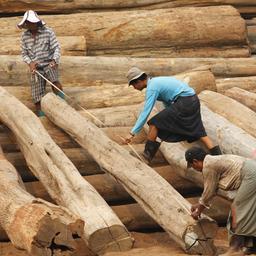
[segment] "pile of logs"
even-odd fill
[[[120,55],[124,56],[171,57],[246,57],[250,56],[250,50],[247,43],[246,24],[236,9],[230,6],[212,7],[193,7],[169,9],[162,9],[147,11],[101,12],[102,13],[83,13],[67,15],[49,16],[42,16],[42,18],[55,32],[59,36],[84,36],[86,40],[86,54],[92,56],[111,56]],[[5,46],[16,42],[21,32],[16,27],[21,18],[16,17],[14,18],[0,18],[0,34],[5,36],[4,41],[0,41],[0,54],[4,54],[5,50]],[[66,41],[66,52],[72,51],[77,52],[81,50],[80,43],[84,46],[84,40],[79,38],[75,38],[76,41]]]
[[[0,241],[10,241],[17,247],[34,256],[55,255],[81,255],[75,250],[79,244],[83,246],[83,256],[100,255],[113,251],[121,255],[121,251],[131,249],[134,241],[133,231],[165,230],[168,237],[187,253],[214,254],[216,249],[213,243],[217,229],[216,221],[219,225],[225,225],[230,204],[236,192],[218,190],[212,208],[207,211],[198,223],[190,215],[190,205],[197,202],[203,186],[202,175],[192,169],[187,170],[183,152],[191,145],[184,143],[162,143],[159,152],[150,166],[138,160],[129,146],[122,145],[124,137],[129,133],[141,109],[145,94],[127,86],[126,73],[131,66],[138,66],[151,76],[174,75],[194,88],[200,98],[203,121],[208,134],[221,148],[224,153],[232,153],[247,157],[255,157],[256,139],[255,123],[256,119],[256,59],[250,57],[256,48],[254,30],[256,23],[254,19],[244,21],[240,14],[248,18],[256,14],[256,4],[251,1],[228,0],[204,1],[115,1],[7,1],[0,0],[0,16],[22,15],[26,9],[34,9],[43,15],[39,16],[55,31],[60,42],[63,55],[60,66],[61,78],[65,93],[71,97],[64,101],[52,94],[43,97],[42,106],[47,116],[39,119],[29,110],[35,110],[31,100],[28,69],[20,57],[20,31],[16,26],[22,17],[0,17],[0,122],[0,161],[1,165],[0,180],[1,188]],[[142,131],[133,141],[133,147],[139,155],[143,153],[147,130]],[[98,119],[93,118],[80,108],[86,109]]]

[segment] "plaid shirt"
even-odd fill
[[[55,60],[56,63],[59,64],[60,54],[60,46],[52,29],[51,29],[47,27],[43,26],[38,28],[38,32],[36,34],[35,38],[34,38],[29,30],[25,31],[22,35],[21,40],[21,45],[22,57],[24,61],[28,64],[33,61],[37,62],[42,65],[47,65],[50,61]]]

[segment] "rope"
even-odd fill
[[[62,90],[60,89],[45,77],[39,72],[36,70],[35,69],[35,73],[40,76],[52,86],[60,92],[63,93],[64,96],[68,98],[73,102],[74,102],[74,100]],[[105,126],[105,124],[95,116],[79,104],[76,101],[75,104],[79,107],[86,113],[100,123],[101,123],[101,125]]]

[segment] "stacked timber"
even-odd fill
[[[249,44],[251,51],[251,52],[255,54],[256,52],[256,20],[255,18],[251,20],[247,20],[246,22],[247,26],[247,30],[248,36]]]
[[[131,248],[133,242],[128,232],[125,227],[103,199],[91,185],[83,179],[76,168],[63,152],[54,142],[51,138],[35,115],[13,96],[8,93],[5,89],[0,88],[0,118],[13,132],[30,169],[34,174],[43,184],[52,198],[60,205],[67,207],[74,214],[81,218],[85,223],[82,236],[91,250],[97,254],[101,254],[108,251],[123,251]]]
[[[113,56],[120,55],[124,56],[171,57],[246,57],[250,56],[250,50],[247,42],[246,23],[240,16],[236,9],[230,6],[221,6],[217,7],[193,7],[144,11],[105,12],[99,13],[83,13],[67,15],[49,16],[42,16],[42,18],[55,32],[59,36],[84,36],[86,40],[87,54],[93,56]],[[14,28],[21,18],[0,18],[0,35],[19,37],[19,30]],[[74,23],[76,27],[74,30]]]
[[[11,0],[7,2],[3,0],[0,1],[0,14],[12,13],[20,13],[27,9],[34,9],[39,11],[43,13],[67,13],[82,12],[100,10],[106,11],[107,10],[137,9],[148,9],[169,8],[191,6],[207,6],[228,5],[232,5],[238,9],[240,13],[246,16],[256,15],[256,5],[254,1],[246,0],[214,0],[216,1],[208,0],[183,0],[179,1],[173,0],[149,0],[137,1],[133,0],[123,1],[112,0],[104,1],[100,0],[92,1],[81,1],[77,0],[69,1],[64,2],[60,0],[55,1],[51,0],[44,2],[42,1],[36,2],[32,0],[19,0],[17,1]]]
[[[6,159],[0,146],[0,172],[1,194],[0,201],[1,207],[0,220],[0,224],[7,234],[12,243],[18,248],[26,251],[31,255],[39,256],[44,255],[56,255],[59,253],[65,253],[65,255],[71,255],[75,247],[74,237],[77,235],[81,236],[83,229],[83,221],[66,209],[36,198],[27,192],[21,179],[14,167]],[[0,236],[3,240],[3,230],[0,230]]]
[[[139,58],[117,57],[94,57],[90,56],[86,57],[74,56],[63,56],[61,59],[60,72],[61,76],[61,80],[64,86],[91,86],[107,84],[122,84],[127,83],[126,74],[129,69],[133,66],[137,66],[146,72],[151,76],[168,76],[178,74],[193,69],[206,70],[210,68],[215,77],[222,78],[256,76],[256,59],[252,58]],[[29,80],[30,74],[27,65],[24,64],[20,56],[0,55],[0,68],[1,86],[20,86],[29,85]]]

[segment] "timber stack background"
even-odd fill
[[[40,16],[55,32],[61,45],[62,53],[60,72],[64,90],[73,99],[69,103],[82,114],[88,116],[78,107],[77,103],[89,110],[107,126],[101,128],[109,138],[121,145],[123,140],[117,135],[126,136],[134,123],[143,101],[144,94],[127,86],[125,75],[129,68],[136,65],[153,76],[166,75],[175,75],[189,82],[199,94],[202,105],[202,113],[206,128],[209,134],[221,147],[224,153],[232,153],[249,157],[256,157],[256,132],[255,128],[256,114],[256,60],[254,56],[256,49],[256,1],[230,0],[206,1],[160,1],[156,0],[134,1],[119,1],[115,0],[105,1],[11,1],[0,0],[0,85],[34,111],[31,101],[28,69],[20,57],[20,31],[16,26],[24,12],[28,9],[36,10]],[[117,180],[103,172],[92,156],[67,134],[45,117],[40,119],[42,123],[55,142],[60,146],[82,175],[99,193],[111,207],[135,239],[134,249],[121,253],[107,252],[105,256],[118,255],[183,255],[183,251],[176,245],[160,227],[131,197]],[[200,183],[193,175],[185,176],[180,162],[188,145],[184,142],[164,147],[153,162],[152,167],[191,203],[197,201],[202,189]],[[15,166],[22,178],[28,191],[34,196],[54,203],[43,186],[30,171],[11,131],[2,124],[0,130],[0,144],[7,159]],[[228,244],[225,224],[230,203],[226,196],[217,196],[214,202],[213,208],[205,213],[218,222],[219,227],[215,242],[221,252],[227,249]],[[4,231],[0,228],[0,256],[28,256],[26,252],[14,248]],[[134,140],[134,148],[142,154],[146,137],[146,131],[142,131]],[[77,239],[78,248],[74,255],[81,256],[88,256],[92,253]],[[122,146],[130,151],[129,146]]]

